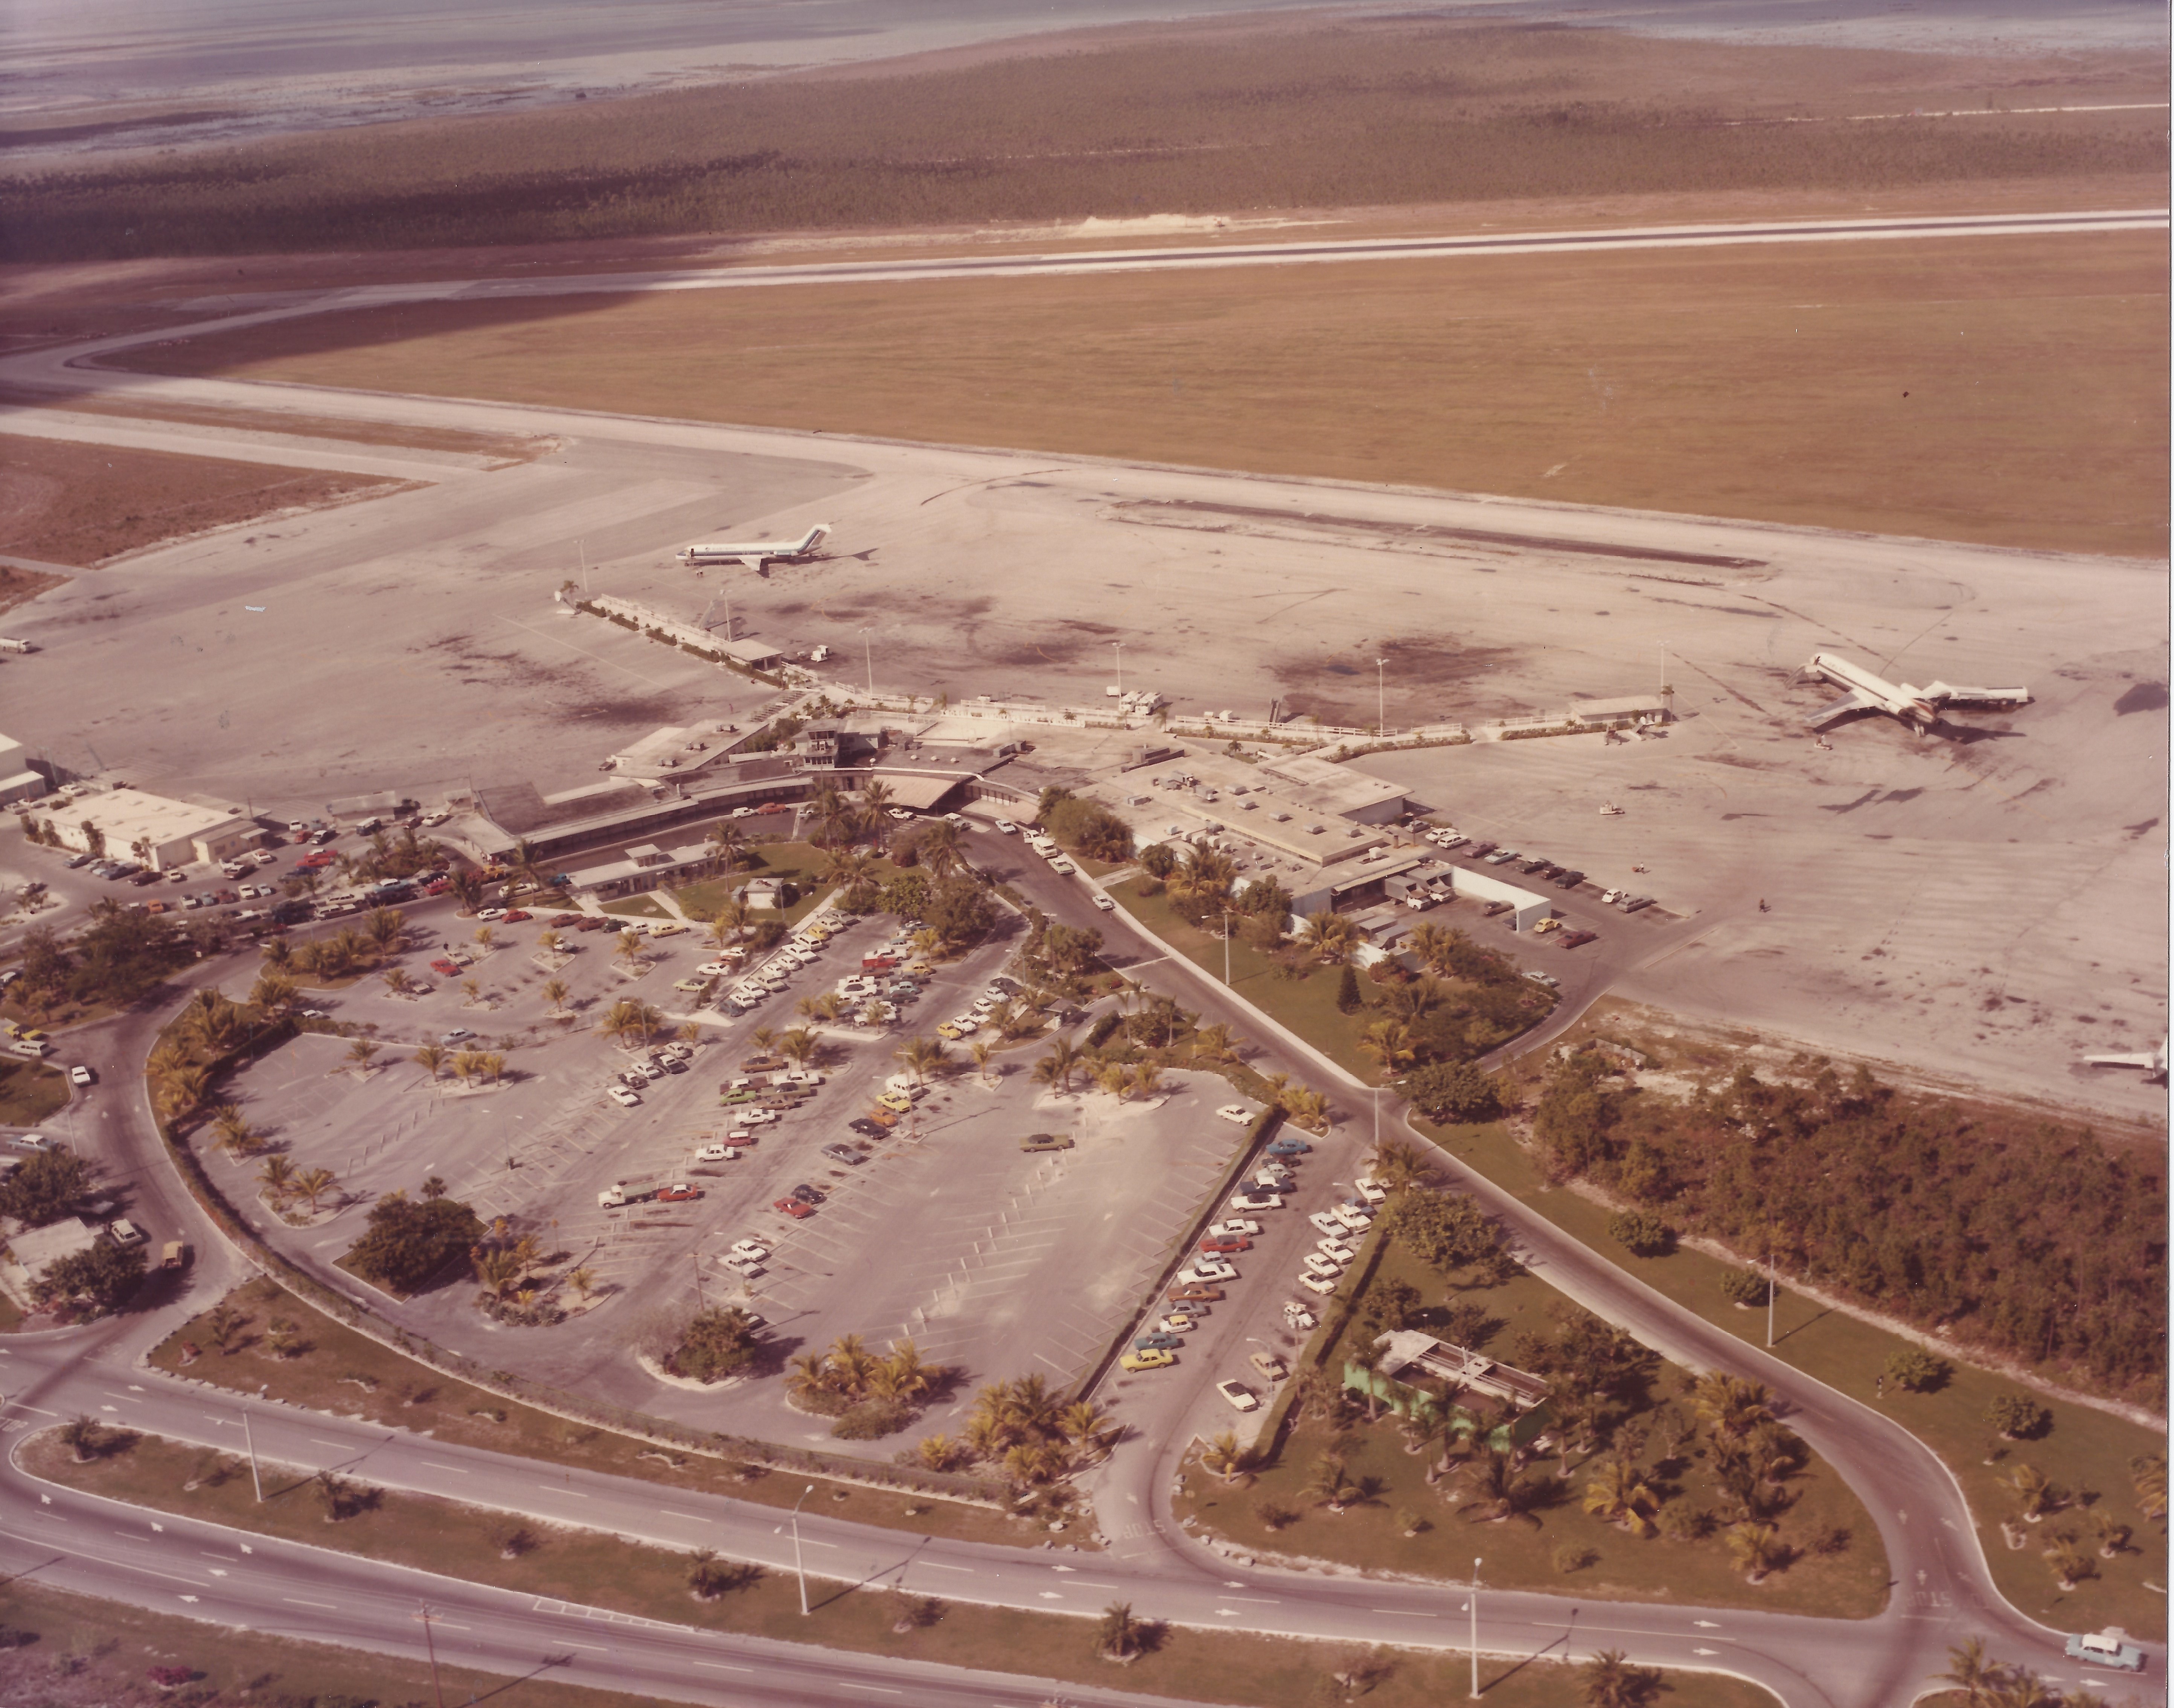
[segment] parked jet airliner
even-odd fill
[[[765,561],[773,559],[793,559],[806,557],[831,531],[830,524],[817,524],[798,540],[784,540],[699,543],[681,549],[677,554],[680,561],[691,566],[738,562],[750,569],[760,570]]]
[[[1940,709],[1950,704],[2022,705],[2032,700],[2028,689],[1958,687],[1937,681],[1924,687],[1892,683],[1834,654],[1815,653],[1804,668],[1850,691],[1845,697],[1820,710],[1805,721],[1817,729],[1852,711],[1870,708],[1893,715],[1923,735],[1940,723]]]

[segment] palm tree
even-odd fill
[[[930,1073],[948,1060],[948,1051],[941,1040],[917,1035],[893,1052],[912,1075],[917,1084],[923,1084]]]
[[[160,1108],[174,1119],[182,1119],[201,1105],[210,1089],[211,1078],[207,1068],[190,1064],[160,1077],[155,1085]]]
[[[2035,1466],[2025,1463],[2015,1466],[2005,1479],[2019,1501],[2022,1516],[2027,1523],[2040,1523],[2056,1502],[2056,1492],[2049,1478]]]
[[[615,1002],[598,1025],[599,1033],[626,1047],[648,1044],[662,1015],[655,1008],[628,998]]]
[[[1586,1485],[1582,1508],[1587,1512],[1643,1539],[1656,1532],[1650,1514],[1660,1503],[1652,1489],[1643,1481],[1643,1472],[1625,1456],[1620,1456],[1599,1462],[1595,1478]]]
[[[337,1176],[331,1170],[317,1166],[296,1176],[291,1182],[295,1194],[307,1200],[311,1214],[316,1214],[322,1197],[332,1191],[337,1183]]]
[[[1161,1088],[1161,1070],[1155,1062],[1148,1062],[1136,1065],[1129,1073],[1129,1091],[1144,1099],[1155,1097]]]
[[[1090,1401],[1079,1400],[1064,1409],[1057,1420],[1067,1439],[1081,1449],[1102,1446],[1110,1423],[1107,1413]]]
[[[2076,1546],[2074,1538],[2064,1533],[2055,1536],[2045,1553],[2049,1569],[2054,1573],[2063,1592],[2072,1592],[2082,1581],[2096,1575],[2096,1566]]]
[[[299,1001],[299,989],[294,981],[274,971],[268,970],[259,974],[252,985],[249,1002],[262,1014],[273,1016],[283,1015]]]
[[[1484,1522],[1498,1522],[1526,1514],[1539,1491],[1517,1462],[1515,1456],[1487,1449],[1473,1459],[1475,1498],[1466,1504],[1466,1508],[1481,1507]]]
[[[1414,1059],[1410,1026],[1403,1021],[1386,1018],[1371,1022],[1365,1030],[1357,1044],[1359,1051],[1377,1062],[1386,1077],[1393,1078]]]
[[[1740,1440],[1759,1424],[1773,1421],[1770,1394],[1763,1384],[1712,1370],[1698,1378],[1692,1394],[1697,1416],[1717,1440]]]
[[[938,819],[922,828],[915,842],[920,858],[939,878],[950,876],[962,862],[961,839],[956,827]]]
[[[1341,1516],[1359,1492],[1350,1481],[1344,1460],[1333,1453],[1325,1452],[1317,1458],[1304,1493],[1313,1495],[1335,1516]]]
[[[1190,850],[1185,861],[1174,868],[1168,880],[1168,888],[1174,899],[1201,909],[1219,906],[1228,898],[1238,872],[1234,859],[1219,851],[1196,845]]]
[[[373,910],[365,922],[365,931],[382,953],[391,953],[398,946],[403,938],[406,922],[404,915],[396,909],[381,907]]]
[[[265,1159],[257,1178],[270,1197],[275,1208],[282,1208],[297,1187],[295,1171],[290,1161],[284,1155],[275,1154]]]
[[[1787,1552],[1780,1542],[1777,1527],[1773,1524],[1747,1521],[1729,1526],[1723,1536],[1733,1563],[1744,1572],[1748,1582],[1755,1585],[1786,1561]]]
[[[1408,1141],[1391,1138],[1378,1144],[1368,1161],[1369,1177],[1391,1194],[1400,1193],[1424,1182],[1432,1173],[1420,1148]]]
[[[1129,1603],[1111,1603],[1105,1610],[1097,1633],[1098,1646],[1103,1654],[1120,1661],[1128,1659],[1136,1651],[1141,1638],[1141,1624],[1134,1618]]]
[[[396,995],[403,993],[408,989],[411,983],[410,976],[404,969],[396,965],[386,970],[382,975],[382,981],[389,991]],[[260,977],[259,985],[262,985],[265,981]]]
[[[2004,1667],[1987,1659],[1985,1639],[1975,1635],[1963,1644],[1950,1647],[1949,1669],[1934,1676],[1937,1682],[1951,1685],[1963,1693],[1968,1708],[1983,1708],[1989,1691],[2001,1683],[2007,1674]]]
[[[1349,960],[1357,940],[1357,928],[1348,916],[1324,911],[1310,916],[1299,936],[1301,947],[1324,965],[1340,965]]]
[[[737,822],[723,819],[714,825],[706,839],[709,851],[708,865],[711,873],[738,869],[744,841],[744,834]]]
[[[541,989],[549,1013],[556,1014],[566,1013],[566,999],[571,993],[571,987],[565,981],[554,977],[546,981]]]
[[[2164,1453],[2139,1456],[2128,1461],[2133,1490],[2141,1510],[2148,1518],[2164,1519],[2168,1509],[2166,1486],[2167,1458]]]
[[[779,1047],[781,1052],[798,1067],[804,1068],[822,1048],[822,1041],[818,1034],[803,1026],[789,1031],[780,1040]]]
[[[457,1051],[452,1058],[451,1070],[464,1088],[481,1070],[481,1057],[478,1052],[466,1048]]]
[[[1622,1651],[1603,1651],[1598,1652],[1578,1676],[1584,1708],[1646,1708],[1654,1700],[1662,1681],[1653,1670],[1631,1666]]]
[[[291,943],[284,937],[274,937],[267,941],[262,946],[261,953],[265,965],[274,970],[283,970],[290,965],[293,959],[293,951]]]
[[[510,1250],[479,1246],[471,1249],[470,1257],[479,1281],[495,1295],[502,1299],[525,1271],[518,1253]]]
[[[914,1342],[911,1338],[892,1343],[890,1357],[882,1363],[881,1371],[897,1398],[911,1399],[928,1392],[944,1374],[941,1367],[927,1365],[922,1359]]]
[[[2131,1527],[2121,1521],[2109,1507],[2101,1505],[2092,1507],[2089,1516],[2094,1532],[2099,1541],[2099,1558],[2107,1559],[2114,1559],[2126,1549],[2132,1534]]]
[[[1073,1075],[1079,1069],[1079,1052],[1068,1037],[1060,1036],[1054,1040],[1036,1066],[1033,1074],[1036,1082],[1050,1084],[1061,1093],[1068,1092]]]
[[[579,1267],[567,1273],[564,1278],[568,1284],[572,1286],[585,1303],[595,1289],[596,1279],[594,1272],[587,1267]]]
[[[478,978],[473,976],[462,979],[459,985],[464,997],[463,1007],[474,1006],[480,997],[480,983]]]
[[[548,927],[538,932],[538,948],[547,955],[555,955],[562,941],[560,934],[557,930]]]
[[[220,1144],[237,1159],[248,1156],[256,1149],[261,1135],[243,1116],[238,1105],[226,1103],[217,1106],[213,1111],[214,1130],[219,1133]]]
[[[1252,1449],[1241,1446],[1235,1430],[1224,1430],[1214,1436],[1203,1451],[1201,1461],[1203,1469],[1227,1484],[1235,1484],[1253,1468],[1257,1457]]]
[[[1228,1024],[1219,1023],[1198,1030],[1193,1035],[1192,1045],[1193,1057],[1198,1062],[1218,1064],[1236,1061],[1237,1055],[1234,1036]]]
[[[366,1077],[371,1060],[380,1051],[381,1046],[368,1040],[358,1039],[350,1043],[348,1056],[361,1076]]]
[[[506,1059],[503,1052],[478,1052],[479,1071],[494,1084],[501,1081]]]
[[[482,905],[484,885],[481,874],[473,869],[463,868],[454,870],[450,876],[449,889],[457,899],[458,913],[472,916]]]
[[[624,930],[618,933],[614,951],[615,957],[625,962],[631,968],[644,966],[642,935],[636,932]]]
[[[721,950],[734,940],[748,922],[749,911],[745,902],[733,898],[721,904],[709,918],[708,929],[712,945]]]
[[[983,1084],[989,1083],[988,1065],[994,1053],[994,1045],[987,1040],[976,1039],[968,1045],[969,1053],[976,1067],[977,1077]]]
[[[434,1084],[440,1076],[441,1071],[446,1058],[446,1052],[442,1046],[434,1044],[427,1044],[418,1048],[411,1056],[410,1060],[425,1068]]]

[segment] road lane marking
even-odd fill
[[[690,1665],[717,1670],[724,1670],[746,1673],[754,1671],[752,1667],[699,1660],[690,1660]]]
[[[857,1681],[840,1681],[840,1688],[848,1688],[884,1694],[904,1694],[901,1689],[860,1683]]]
[[[418,1462],[426,1467],[459,1474],[470,1474],[468,1468],[441,1464],[435,1462],[422,1461]]]
[[[303,1599],[282,1597],[281,1600],[289,1604],[306,1606],[322,1610],[331,1611],[340,1610],[333,1604],[322,1603]]]
[[[924,1569],[943,1570],[974,1576],[975,1569],[959,1566],[933,1561],[920,1562]]]
[[[1431,1619],[1440,1618],[1440,1614],[1426,1612],[1411,1612],[1401,1610],[1369,1608],[1370,1612],[1387,1616],[1402,1617],[1416,1617]]]
[[[588,1649],[597,1652],[611,1652],[607,1646],[579,1642],[568,1639],[561,1638],[558,1640],[569,1647]]]

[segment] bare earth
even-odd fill
[[[108,445],[94,449],[14,435],[0,436],[0,552],[51,563],[87,567],[147,545],[275,513],[317,508],[389,489],[391,483],[368,476],[277,468],[221,459]]]

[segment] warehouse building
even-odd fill
[[[125,786],[82,797],[51,813],[53,824],[63,845],[78,851],[138,860],[158,871],[224,860],[262,845],[266,833],[254,821],[230,807],[207,806],[160,797]]]

